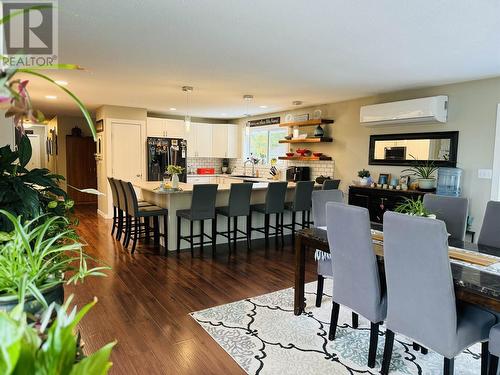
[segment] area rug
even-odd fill
[[[379,374],[383,352],[385,327],[381,328],[380,332],[376,366],[373,370],[366,366],[369,346],[369,322],[360,316],[358,330],[351,327],[351,310],[341,307],[336,337],[335,341],[328,341],[328,335],[331,307],[331,296],[332,284],[330,280],[325,280],[325,294],[320,308],[315,308],[316,282],[306,284],[307,307],[305,312],[300,316],[293,315],[293,289],[291,288],[195,312],[191,315],[207,332],[241,367],[247,374]],[[391,374],[442,374],[443,357],[431,351],[424,355],[412,349],[412,341],[397,334],[390,368]],[[455,374],[480,374],[480,345],[476,345],[461,353],[455,360]]]

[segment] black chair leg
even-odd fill
[[[316,307],[321,307],[322,298],[323,294],[324,282],[324,278],[323,276],[318,274],[317,289],[316,303]]]
[[[181,235],[181,218],[179,215],[177,218],[177,253],[180,253],[180,249]]]
[[[160,243],[159,234],[159,218],[156,216],[154,216],[153,219],[153,223],[154,229],[153,227],[154,233],[154,245],[155,247],[159,247]]]
[[[166,215],[163,216],[164,224],[164,231],[163,235],[165,250],[165,256],[168,255],[169,248],[168,243],[168,216]],[[148,236],[148,241],[149,239],[149,234]],[[148,220],[149,222],[149,219]]]
[[[497,356],[493,355],[490,354],[489,363],[489,368],[488,375],[497,375],[497,372],[499,359]]]
[[[355,329],[357,329],[359,325],[359,317],[357,313],[353,312],[352,313],[352,327]]]
[[[116,228],[118,223],[117,222],[118,218],[117,217],[117,208],[115,207],[113,207],[113,221],[111,235],[114,235],[115,231]]]
[[[204,241],[204,220],[200,220],[200,255],[203,255]]]
[[[135,228],[134,233],[132,247],[131,253],[134,254],[138,239],[140,226],[140,219],[135,217],[134,222],[135,220],[134,227]]]
[[[118,226],[116,236],[116,238],[119,242],[121,239],[122,233],[124,228],[123,227],[123,211],[119,209],[118,210]]]
[[[378,342],[379,324],[381,323],[375,323],[371,322],[370,331],[370,341],[369,348],[368,363],[368,367],[373,368],[375,367],[376,359],[376,355]]]
[[[284,225],[283,227],[284,221],[284,213],[281,213],[280,216],[280,224],[281,242],[281,246],[283,249],[284,245]]]
[[[130,239],[132,228],[131,230],[132,225],[131,220],[131,216],[127,215],[126,222],[126,228],[124,240],[123,245],[124,247],[128,247]]]
[[[446,375],[453,375],[454,373],[454,358],[444,358],[443,374]]]
[[[215,215],[215,216],[212,220],[212,257],[215,257],[216,253],[217,232],[217,215]]]
[[[237,233],[238,225],[238,218],[236,215],[233,219],[233,227],[234,225],[233,232],[233,238],[234,250],[236,253],[237,243],[237,237],[238,231]]]
[[[392,355],[394,340],[394,332],[391,332],[393,331],[387,329],[386,331],[386,335],[384,349],[382,365],[381,370],[381,374],[384,375],[388,375],[389,373],[389,369]]]
[[[310,228],[310,216],[311,212],[309,209],[307,212],[307,225],[306,223],[307,228]]]
[[[331,341],[335,339],[337,325],[339,313],[340,305],[337,303],[333,302],[331,316],[330,326],[328,339]]]
[[[232,251],[231,240],[231,219],[228,215],[227,220],[227,236],[228,242],[229,254],[230,256]]]
[[[295,233],[296,227],[295,229],[296,223],[296,213],[295,211],[291,211],[291,215],[292,217],[291,222],[291,226],[292,242],[295,242]]]
[[[264,227],[265,235],[265,244],[267,248],[269,244],[269,232],[270,216],[269,214],[265,214],[265,229]]]
[[[190,220],[190,246],[191,256],[194,257],[194,249],[193,232],[193,222],[194,221]]]
[[[148,217],[144,217],[145,233],[145,239],[148,243],[150,240],[150,218]]]
[[[249,214],[246,219],[247,223],[247,229],[246,227],[247,233],[246,232],[247,239],[247,250],[250,250],[251,248],[251,214]]]
[[[276,213],[275,216],[275,241],[276,245],[278,244],[279,236],[280,235],[279,230],[279,225],[280,221],[279,217],[279,213]]]
[[[489,345],[488,341],[481,343],[481,375],[487,375],[488,371],[489,349]]]

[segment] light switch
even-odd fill
[[[492,169],[479,169],[478,172],[478,178],[483,179],[492,179]]]

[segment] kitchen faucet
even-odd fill
[[[258,163],[259,159],[254,157],[255,156],[250,156],[244,163],[244,173],[243,173],[246,177],[246,167],[249,162],[252,164],[252,177],[255,177],[255,164]]]

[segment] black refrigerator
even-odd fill
[[[186,182],[186,168],[187,148],[187,144],[186,140],[179,138],[170,138],[148,137],[147,139],[148,181],[161,181],[168,165],[177,165],[183,167],[184,169],[183,173],[179,175],[179,182]]]

